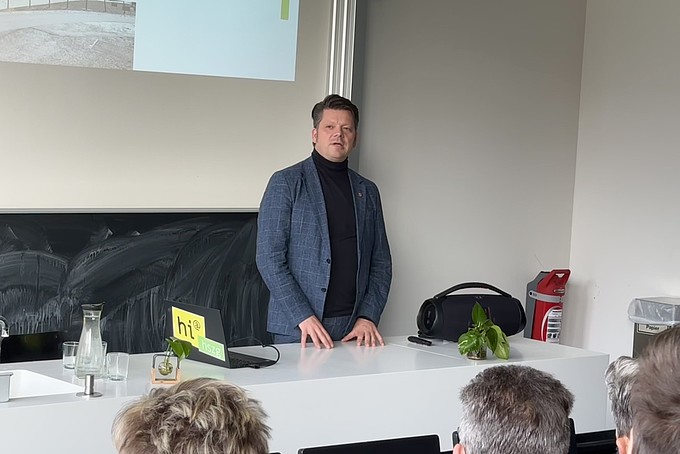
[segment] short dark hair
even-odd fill
[[[563,384],[548,373],[526,366],[509,365],[491,367],[482,371],[467,385],[461,390],[460,397],[463,407],[463,416],[459,427],[460,441],[468,454],[488,453],[543,454],[566,454],[569,449],[571,431],[569,417],[574,399],[573,395]]]
[[[638,359],[640,363],[637,379],[634,385],[631,402],[633,410],[633,452],[640,454],[676,454],[680,452],[680,327],[674,327],[657,334]]]
[[[313,127],[317,129],[323,115],[323,111],[327,109],[334,110],[346,110],[353,114],[355,129],[358,129],[359,119],[359,111],[356,105],[354,104],[348,99],[336,94],[332,94],[327,96],[313,107],[311,115],[313,120]]]

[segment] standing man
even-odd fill
[[[270,291],[268,327],[276,343],[300,342],[304,348],[309,337],[317,348],[333,348],[333,341],[356,339],[357,345],[385,345],[377,327],[386,302],[391,282],[391,258],[377,185],[348,168],[348,156],[356,145],[359,111],[351,101],[338,95],[330,95],[313,107],[312,114],[313,123],[312,140],[314,148],[310,157],[294,165],[273,174],[263,196],[258,218],[257,253],[256,259],[259,270]]]

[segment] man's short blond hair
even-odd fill
[[[200,378],[180,383],[169,388],[155,388],[148,395],[134,402],[122,410],[115,418],[112,429],[112,434],[115,447],[121,454],[268,454],[268,441],[271,429],[264,423],[266,415],[259,402],[248,397],[245,391],[238,386],[208,378]]]

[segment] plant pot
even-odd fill
[[[473,360],[485,360],[487,357],[487,350],[488,349],[484,348],[477,351],[468,353],[466,358]]]
[[[179,359],[175,354],[161,353],[153,355],[153,362],[151,374],[151,382],[155,384],[172,384],[180,382],[180,376],[181,372],[179,366]]]

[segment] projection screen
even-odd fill
[[[4,168],[0,184],[0,207],[1,211],[155,209],[255,210],[271,172],[307,157],[311,151],[311,107],[329,92],[329,72],[336,1],[327,0],[299,0],[294,72],[279,65],[289,75],[260,77],[249,74],[223,76],[178,74],[165,68],[146,67],[136,71],[13,62],[0,62],[0,151]],[[195,32],[202,24],[215,32],[211,37],[191,40],[189,32],[172,40],[168,30],[157,31],[146,50],[141,47],[133,52],[148,52],[160,46],[169,55],[181,54],[180,62],[196,58],[199,51],[226,39],[219,29],[219,21],[206,16],[205,11],[196,11],[198,3],[173,0],[146,0],[157,7],[161,3],[182,7],[183,14],[165,18],[163,23],[184,19]],[[136,27],[145,15],[141,2],[118,2],[107,1],[107,8],[120,8],[120,18],[135,15]],[[287,14],[293,15],[295,3],[276,0],[277,13],[281,15],[286,2],[290,7]],[[215,60],[220,53],[209,48],[207,60]],[[0,48],[7,47],[0,29]],[[112,29],[125,29],[125,19]],[[201,0],[207,4],[217,4],[220,0]],[[87,43],[97,49],[101,41]]]

